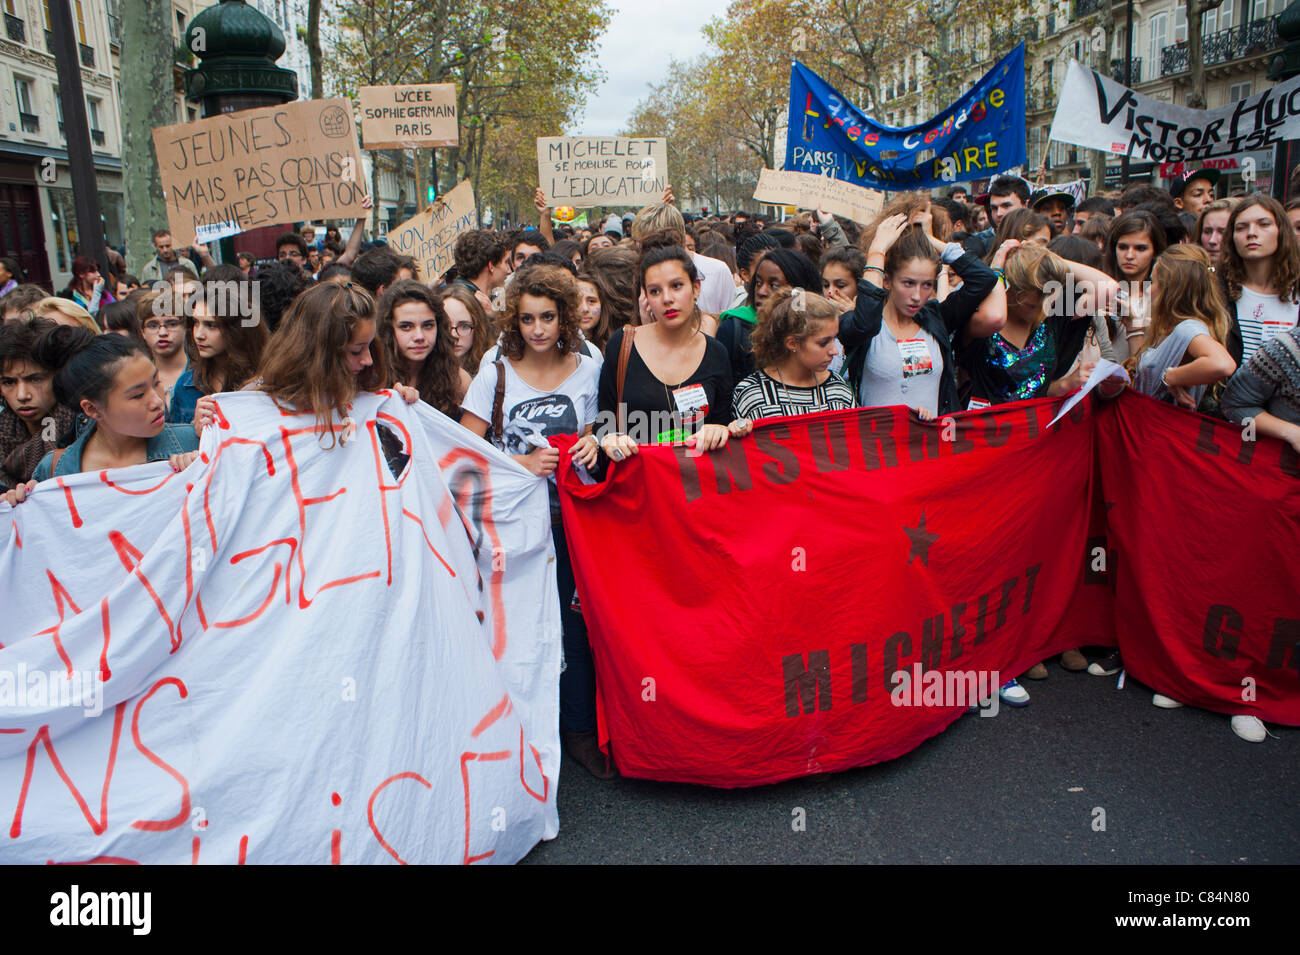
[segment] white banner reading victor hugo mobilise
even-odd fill
[[[0,505],[0,756],[0,863],[84,862],[237,863],[513,862],[557,832],[559,613],[545,483],[430,408],[380,394],[358,396],[351,413],[356,435],[343,446],[325,447],[312,416],[283,415],[264,394],[221,395],[217,425],[204,431],[203,459],[178,475],[163,463],[44,482],[21,506]],[[380,443],[383,430],[408,458],[393,477]]]
[[[1050,133],[1053,140],[1157,162],[1190,162],[1264,148],[1281,140],[1300,138],[1300,76],[1224,107],[1212,110],[1199,110],[1168,104],[1138,93],[1071,60]]]

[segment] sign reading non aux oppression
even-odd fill
[[[420,264],[422,281],[433,281],[454,265],[454,246],[459,235],[475,227],[476,211],[472,183],[466,179],[421,213],[401,224],[387,234],[387,242],[394,251],[414,258]]]
[[[350,99],[326,99],[291,103],[211,117],[190,123],[154,128],[153,137],[171,232],[178,247],[232,235],[265,225],[360,215],[367,191]]]
[[[882,193],[862,188],[841,180],[819,174],[763,169],[753,194],[755,200],[764,203],[787,205],[810,210],[820,208],[860,223],[870,222],[884,207],[884,197]]]

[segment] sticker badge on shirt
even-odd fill
[[[682,415],[684,423],[688,424],[697,421],[702,420],[707,416],[709,408],[706,392],[702,384],[694,384],[672,390],[672,397],[677,410]]]
[[[975,410],[981,410],[990,407],[991,403],[987,400],[981,398],[973,397],[970,399],[966,410],[970,411]]]
[[[1264,342],[1278,335],[1285,333],[1295,326],[1295,322],[1288,319],[1278,319],[1275,317],[1261,317],[1261,342]]]
[[[903,379],[933,373],[933,364],[925,339],[921,338],[896,341],[902,361]]]

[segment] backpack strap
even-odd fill
[[[505,375],[503,361],[499,358],[493,362],[497,370],[497,376],[492,415],[492,426],[495,439],[504,445],[503,409],[505,393]]]
[[[623,399],[627,368],[631,353],[636,326],[629,325],[624,327],[618,361],[616,385],[617,389],[616,393],[618,429],[621,434],[626,432],[626,417]]]

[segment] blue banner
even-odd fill
[[[1025,94],[1024,43],[1005,56],[956,102],[928,122],[901,128],[887,126],[867,117],[813,71],[797,61],[792,67],[788,131],[785,170],[823,174],[869,188],[896,191],[935,187],[959,181],[984,178],[1027,163],[1025,135]]]

